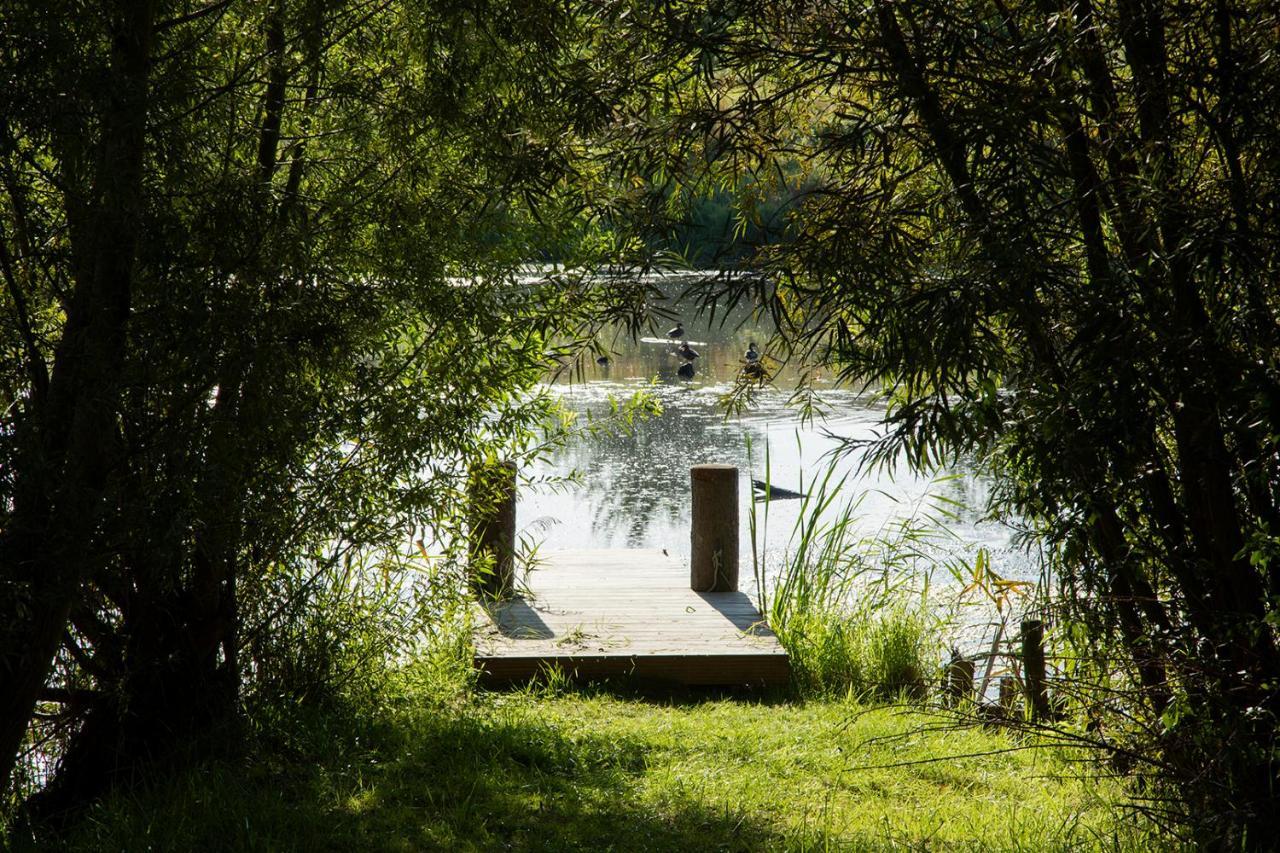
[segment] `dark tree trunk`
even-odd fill
[[[88,199],[68,198],[68,208],[87,213],[79,227],[73,229],[78,277],[61,339],[57,347],[45,400],[21,421],[22,438],[11,521],[0,539],[0,554],[10,578],[0,604],[0,624],[5,626],[0,652],[0,779],[9,779],[39,693],[44,686],[83,581],[92,569],[91,546],[108,474],[101,438],[112,433],[119,400],[117,383],[123,359],[140,225],[153,9],[149,0],[128,0],[109,9],[112,43],[110,74]]]
[[[204,451],[193,455],[193,466],[178,473],[195,481],[179,519],[155,520],[167,515],[152,504],[161,495],[183,486],[156,481],[148,471],[135,470],[137,484],[120,492],[121,510],[128,517],[146,518],[148,529],[165,544],[139,548],[137,531],[123,533],[124,569],[132,588],[119,635],[125,637],[126,649],[98,679],[101,688],[68,744],[53,781],[26,803],[29,816],[44,821],[66,818],[116,786],[127,785],[150,767],[194,758],[219,745],[218,733],[236,729],[239,722],[239,681],[236,580],[242,544],[243,497],[262,395],[254,391],[259,382],[246,341],[226,340],[212,383],[218,389],[201,435]],[[255,199],[259,243],[268,236],[273,216],[271,186],[278,159],[287,81],[283,0],[274,0],[266,12],[265,55],[269,69],[254,168],[260,182]],[[238,276],[238,287],[264,275],[256,271]],[[205,403],[200,399],[194,419],[199,421]],[[278,286],[268,278],[263,285],[269,289]],[[146,467],[145,456],[132,464]]]

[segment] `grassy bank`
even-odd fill
[[[364,664],[369,676],[330,696],[331,710],[277,716],[285,702],[267,703],[254,716],[252,747],[197,771],[156,779],[96,807],[60,836],[44,830],[14,846],[71,851],[200,850],[908,850],[1142,850],[1168,847],[1123,810],[1126,794],[1117,783],[1095,774],[1087,756],[1036,743],[1023,735],[959,722],[958,715],[926,710],[936,684],[949,620],[929,599],[935,520],[917,512],[870,539],[858,533],[853,504],[828,514],[841,488],[828,471],[804,499],[785,559],[766,583],[756,564],[764,613],[791,655],[795,683],[777,694],[613,691],[560,684],[501,694],[472,690],[470,631],[461,617],[438,619],[415,664],[401,672]]]
[[[639,697],[592,691],[477,695],[449,706],[433,706],[410,693],[376,720],[319,717],[290,727],[250,759],[155,782],[144,790],[99,806],[59,843],[66,850],[467,850],[776,850],[985,849],[1028,850],[1141,847],[1143,841],[1110,809],[1114,790],[1074,775],[1080,769],[1059,752],[1029,749],[1003,735],[977,728],[942,730],[936,717],[832,699],[806,702],[745,697]]]

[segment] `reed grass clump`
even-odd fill
[[[868,700],[924,699],[929,685],[937,681],[948,617],[932,606],[928,597],[931,575],[939,560],[938,540],[946,537],[944,522],[947,509],[930,497],[905,508],[904,515],[869,535],[863,531],[858,513],[862,497],[848,499],[848,474],[837,477],[833,462],[806,488],[781,564],[766,566],[755,532],[766,528],[770,502],[767,495],[750,514],[756,584],[762,614],[790,655],[796,687],[804,694],[849,693]]]
[[[923,615],[904,605],[868,612],[858,608],[848,609],[834,608],[793,612],[777,622],[779,638],[791,656],[794,678],[803,693],[849,692],[859,697],[871,699],[923,699],[936,666],[934,659],[937,644],[931,641],[929,628]]]

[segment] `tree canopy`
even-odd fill
[[[1257,845],[1274,835],[1277,777],[1277,536],[1280,532],[1280,369],[1277,114],[1280,86],[1275,10],[1264,4],[1220,2],[915,2],[631,6],[634,38],[654,56],[653,119],[631,134],[625,168],[732,184],[745,174],[777,187],[786,165],[803,164],[807,189],[789,211],[795,240],[766,248],[749,262],[771,273],[727,292],[770,305],[792,352],[884,390],[887,432],[870,457],[885,462],[903,453],[920,468],[965,455],[997,475],[993,511],[1026,519],[1055,557],[1066,622],[1082,626],[1094,645],[1094,683],[1135,719],[1105,744],[1138,753],[1172,788],[1166,789],[1207,838]]]
[[[0,269],[4,281],[0,542],[0,778],[27,749],[61,756],[58,772],[33,802],[48,813],[90,797],[144,759],[162,759],[191,733],[233,723],[246,701],[320,687],[349,663],[331,657],[370,607],[371,580],[428,557],[404,553],[412,531],[432,530],[447,548],[467,463],[495,450],[517,453],[546,406],[523,392],[543,373],[551,341],[600,316],[589,282],[522,275],[520,265],[553,240],[570,261],[583,242],[563,227],[579,205],[568,182],[581,138],[609,114],[586,80],[580,25],[551,4],[279,1],[259,3],[130,2],[11,3],[2,12],[5,87],[0,106]]]

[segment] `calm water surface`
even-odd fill
[[[839,439],[874,438],[883,410],[864,396],[827,382],[822,394],[827,416],[806,424],[786,403],[790,395],[786,371],[781,372],[779,387],[766,389],[747,413],[727,416],[722,399],[731,389],[750,340],[764,345],[768,334],[750,322],[749,312],[739,310],[723,325],[684,314],[685,335],[699,355],[693,380],[683,380],[675,373],[682,362],[671,343],[660,340],[673,323],[658,319],[647,341],[615,340],[609,365],[591,365],[581,374],[557,379],[549,385],[569,409],[598,416],[608,412],[610,398],[624,398],[645,388],[662,402],[662,415],[636,424],[630,433],[578,438],[531,473],[534,478],[576,475],[579,481],[561,490],[526,488],[519,502],[519,523],[549,550],[577,548],[663,548],[686,560],[690,551],[689,466],[702,463],[736,464],[740,472],[742,581],[750,587],[751,545],[747,516],[751,503],[750,479],[764,479],[766,448],[773,485],[804,492],[825,470]],[[947,520],[948,550],[971,555],[981,546],[990,550],[994,570],[1004,576],[1034,579],[1039,575],[1026,554],[1011,544],[1012,531],[1004,525],[981,520],[989,484],[982,478],[966,472],[938,472],[944,481],[911,475],[903,465],[895,472],[857,472],[860,455],[847,453],[837,461],[837,477],[850,474],[837,504],[856,500],[859,532],[871,536],[928,502],[929,494],[945,496],[955,517]],[[776,565],[785,550],[802,502],[790,500],[771,502],[767,526],[756,534],[767,565]]]

